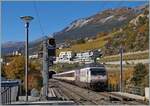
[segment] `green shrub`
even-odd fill
[[[145,83],[145,81],[148,77],[147,78],[148,72],[148,70],[144,64],[140,63],[138,64],[134,67],[134,70],[133,77],[131,78],[131,82],[135,85],[133,86],[141,86],[139,87],[144,86],[142,87],[149,85],[147,84],[148,82]]]

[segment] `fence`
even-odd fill
[[[124,87],[123,88],[123,92],[134,94],[144,96],[145,94],[145,88],[144,87],[130,86],[126,86]],[[112,92],[116,92],[120,91],[120,89],[119,84],[115,85],[113,85],[109,84],[108,87],[108,91]]]
[[[20,81],[18,80],[14,81],[10,80],[11,81],[2,81],[1,84],[1,97],[0,104],[11,104],[11,102],[17,101],[19,96]]]
[[[6,88],[2,91],[1,92],[1,104],[11,104],[11,89],[12,88],[8,87]]]
[[[138,95],[144,96],[145,94],[145,88],[144,87],[132,86],[128,86],[124,88],[124,92],[125,92]]]

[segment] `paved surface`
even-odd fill
[[[111,92],[114,94],[125,96],[129,98],[130,98],[143,101],[145,100],[145,97],[143,96],[132,94],[121,92]]]
[[[140,60],[126,60],[121,63],[124,65],[128,64],[126,63],[130,64],[134,64],[143,63],[143,64],[150,63],[149,59],[144,59]],[[113,61],[111,62],[105,62],[105,64],[109,64],[118,65],[120,64],[120,61]]]
[[[40,99],[40,97],[36,97],[28,96],[28,101],[32,102],[35,101],[39,101]],[[19,96],[19,100],[20,102],[23,101],[21,102],[26,101],[26,96]]]
[[[47,105],[74,105],[74,102],[72,101],[39,101],[37,102],[14,102],[10,105],[34,105],[38,106]]]

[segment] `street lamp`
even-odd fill
[[[28,101],[28,41],[29,27],[29,23],[32,19],[33,21],[33,17],[29,16],[21,16],[23,17],[19,17],[25,22],[25,31],[26,37],[25,50],[26,59],[25,60],[25,83],[26,97],[26,101]]]

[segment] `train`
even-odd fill
[[[64,72],[60,73],[57,73],[53,75],[53,78],[59,80],[65,81],[76,85],[84,88],[88,88],[94,90],[107,90],[108,81],[108,77],[107,72],[104,66],[105,65],[100,65],[98,66],[86,66],[82,68],[77,69]]]

